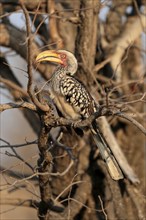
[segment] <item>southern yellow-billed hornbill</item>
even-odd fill
[[[83,84],[76,80],[73,76],[77,70],[78,64],[76,59],[72,53],[68,51],[64,50],[59,50],[57,51],[53,50],[49,50],[41,53],[37,56],[36,61],[38,63],[44,61],[48,61],[59,64],[55,70],[48,84],[48,89],[51,97],[59,110],[65,118],[76,120],[82,119],[86,119],[98,110],[98,105],[91,96],[86,89]],[[104,139],[99,131],[98,126],[94,127],[96,126],[91,125],[90,128],[95,142],[106,165],[111,176],[114,180],[118,180],[123,178],[122,173],[115,159],[106,143]],[[94,123],[95,125],[95,120]]]

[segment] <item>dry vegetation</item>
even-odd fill
[[[1,20],[0,27],[0,43],[2,47],[0,59],[1,68],[0,75],[1,88],[2,94],[7,89],[12,98],[12,102],[0,104],[1,117],[3,117],[3,111],[10,111],[13,118],[13,108],[19,109],[35,133],[35,140],[30,141],[24,140],[23,144],[18,144],[16,135],[14,146],[1,136],[1,157],[7,157],[14,164],[5,166],[2,161],[0,165],[1,175],[1,219],[41,219],[90,220],[142,220],[146,218],[145,211],[144,138],[146,134],[144,105],[146,101],[144,87],[145,68],[144,64],[145,50],[141,37],[146,28],[146,23],[144,1],[140,0],[110,1],[88,0],[38,0],[34,1],[28,0],[1,0],[0,5]],[[76,78],[83,82],[94,98],[101,106],[101,111],[87,120],[74,123],[59,116],[54,105],[47,94],[43,90],[43,86],[50,77],[54,67],[47,63],[36,66],[35,58],[43,49],[65,49],[74,53],[78,61],[79,66]],[[81,137],[77,135],[73,128],[78,127],[86,127],[96,117],[100,127],[107,141],[123,172],[125,178],[117,182],[112,180],[88,131]],[[20,74],[27,74],[28,81],[26,90],[21,84],[15,74],[16,63],[13,69],[6,59],[15,52],[27,61],[27,69],[20,69]],[[25,21],[26,30],[11,24],[10,16],[14,13],[22,13]],[[104,22],[99,17],[99,13],[105,9],[108,9]],[[34,75],[39,75],[39,79],[43,82],[40,86]],[[23,132],[23,125],[19,130]],[[30,157],[30,148],[33,153]]]

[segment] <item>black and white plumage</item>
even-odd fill
[[[85,87],[85,86],[76,79],[73,76],[77,70],[78,64],[76,59],[72,53],[68,51],[64,50],[60,50],[56,51],[52,50],[48,50],[41,53],[37,56],[36,61],[38,63],[44,61],[48,61],[53,62],[59,64],[48,83],[48,88],[50,95],[54,102],[57,107],[64,117],[70,119],[74,120],[85,119],[89,117],[98,110],[98,104],[94,100]],[[122,173],[115,159],[107,145],[99,130],[95,120],[94,123],[94,127],[92,124],[90,127],[94,140],[99,150],[101,155],[107,166],[109,172],[111,176],[114,180],[118,180],[123,178]]]

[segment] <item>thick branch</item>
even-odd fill
[[[48,13],[50,14],[49,23],[50,35],[52,43],[55,43],[57,45],[56,48],[59,49],[63,48],[64,44],[63,46],[63,41],[59,34],[57,26],[57,18],[54,16],[53,15],[55,12],[55,4],[54,0],[48,0],[48,5],[47,10],[48,8]]]
[[[79,128],[84,128],[90,126],[94,120],[102,116],[108,116],[113,115],[121,117],[126,119],[132,123],[134,125],[145,135],[146,135],[146,128],[145,128],[137,121],[130,116],[121,112],[121,110],[119,113],[119,110],[115,111],[117,110],[103,108],[103,111],[101,107],[101,111],[99,111],[92,115],[88,118],[81,121],[75,121],[73,120],[60,117],[57,117],[52,121],[52,127],[63,126],[73,126],[74,128],[81,127]],[[26,102],[19,102],[17,103],[13,103],[1,104],[0,107],[0,112],[1,112],[8,109],[17,108],[21,108],[21,107],[30,109],[31,110],[35,111],[37,110],[35,106],[33,104]],[[51,126],[51,123],[49,123],[50,124]]]
[[[108,47],[114,51],[111,51],[109,59],[113,70],[118,78],[118,81],[122,80],[121,79],[121,64],[126,58],[126,54],[123,60],[122,62],[122,58],[126,50],[127,49],[131,47],[129,46],[132,46],[134,42],[142,33],[146,27],[145,16],[143,15],[139,15],[141,16],[136,16],[131,20],[129,17],[128,23],[127,21],[126,26],[119,38],[118,38],[111,43]]]

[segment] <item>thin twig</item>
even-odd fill
[[[35,200],[29,199],[23,200],[25,199],[15,198],[12,199],[8,198],[3,198],[5,199],[1,199],[1,206],[2,204],[4,205],[8,204],[7,205],[17,206],[15,207],[21,206],[33,208],[38,207],[39,203]],[[3,212],[0,213],[1,214],[3,214]]]
[[[37,176],[44,176],[48,175],[55,176],[63,176],[67,173],[74,163],[75,162],[71,161],[69,167],[68,169],[68,167],[62,172],[51,173],[49,172],[37,172],[29,176],[19,180],[14,181],[10,186],[11,187],[19,183],[24,182],[27,180],[30,180]],[[2,191],[1,189],[0,191]]]
[[[141,15],[140,11],[138,7],[137,1],[136,0],[132,0],[136,11],[140,21],[141,26],[144,32],[145,32],[145,28],[141,19]]]
[[[113,56],[109,57],[100,63],[96,65],[95,66],[93,71],[97,72],[107,64],[111,61],[112,57]]]
[[[103,202],[100,196],[98,195],[99,200],[101,205],[102,210],[105,217],[105,220],[107,220],[107,215],[103,206]]]
[[[113,115],[116,115],[129,121],[134,125],[145,135],[146,135],[146,128],[145,128],[137,121],[133,118],[128,115],[121,112],[118,112]]]
[[[30,164],[20,156],[12,146],[10,146],[11,149],[14,154],[12,154],[8,152],[4,153],[7,155],[11,157],[14,157],[18,159],[25,164],[33,171],[34,171],[33,165],[32,167],[31,164]]]
[[[30,97],[32,101],[37,107],[43,111],[49,111],[49,107],[46,105],[41,104],[38,100],[34,94],[32,90],[33,81],[32,66],[33,66],[32,59],[33,55],[32,57],[32,46],[31,48],[32,42],[32,37],[30,25],[30,21],[29,14],[22,0],[20,0],[20,3],[25,16],[26,22],[27,38],[27,58],[28,66],[27,64],[28,77],[29,75],[28,79],[27,90]]]
[[[11,145],[10,143],[6,142],[2,139],[0,137],[0,141],[2,141],[6,143],[8,145],[2,145],[0,146],[1,150],[3,148],[12,148],[10,147],[15,148],[19,148],[25,146],[33,145],[38,143],[38,141],[37,140],[29,142],[28,142],[21,144]]]
[[[57,201],[68,189],[74,185],[76,185],[84,182],[82,180],[80,181],[73,182],[66,187],[55,199],[54,201]],[[69,197],[69,199],[70,199],[70,198]],[[67,200],[68,200],[68,199],[67,198]]]

